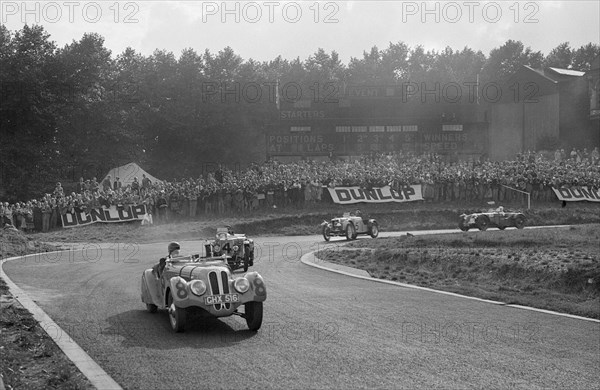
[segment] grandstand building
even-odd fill
[[[365,154],[409,151],[418,154],[435,152],[449,161],[488,158],[499,161],[513,158],[519,152],[575,148],[591,150],[600,144],[598,93],[598,64],[596,69],[586,73],[568,69],[551,68],[539,70],[523,66],[502,83],[477,84],[473,82],[463,83],[406,83],[389,86],[348,86],[338,89],[324,88],[317,94],[315,87],[299,93],[296,86],[292,99],[280,99],[277,119],[270,128],[266,138],[267,157],[283,161],[336,158],[351,159]]]
[[[340,93],[318,99],[281,99],[278,120],[269,133],[266,140],[267,156],[282,161],[305,159],[343,158],[348,159],[366,154],[405,151],[419,153],[434,152],[445,156],[451,160],[477,158],[488,153],[488,126],[482,106],[477,104],[477,91],[471,87],[457,84],[449,87],[439,85],[407,84],[387,86],[350,86],[342,89]]]
[[[589,118],[592,123],[592,127],[598,132],[600,133],[600,56],[597,56],[593,62],[589,71],[585,75],[588,83],[588,87],[590,100],[590,105]]]
[[[509,78],[503,85],[504,94],[499,102],[490,105],[490,158],[496,160],[511,158],[517,153],[527,151],[552,150],[560,147],[566,150],[586,148],[591,151],[595,146],[600,146],[600,132],[597,121],[593,120],[592,97],[589,79],[584,72],[568,69],[550,68],[539,70],[527,66],[523,66]]]

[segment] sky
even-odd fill
[[[193,48],[198,54],[208,49],[214,54],[228,46],[245,60],[269,61],[280,55],[285,59],[306,59],[321,47],[327,52],[336,51],[346,65],[352,57],[360,57],[374,46],[383,49],[401,40],[411,47],[421,45],[427,50],[441,50],[448,46],[456,50],[468,47],[488,55],[490,50],[511,39],[521,41],[532,49],[546,54],[562,42],[569,42],[572,48],[577,48],[590,42],[600,44],[600,1],[447,1],[443,2],[391,1],[176,1],[8,1],[2,0],[0,6],[1,22],[13,31],[21,29],[25,23],[42,25],[59,47],[81,38],[84,33],[96,32],[105,38],[105,45],[115,57],[129,47],[148,56],[156,49],[164,49],[174,53],[177,58],[185,48]]]

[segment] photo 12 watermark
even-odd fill
[[[99,2],[90,1],[3,1],[0,6],[0,19],[2,23],[15,22],[19,22],[27,24],[33,24],[48,23],[52,24],[59,23],[79,23],[83,22],[92,24],[108,22],[115,23],[126,23],[128,24],[139,23],[139,14],[140,8],[138,3],[129,1],[97,1]]]
[[[497,23],[502,22],[525,23],[539,23],[538,17],[540,8],[538,2],[522,2],[466,1],[462,2],[428,1],[427,2],[401,1],[402,15],[402,23],[414,22],[429,23],[452,23],[467,22],[471,24],[478,23]]]
[[[315,23],[339,23],[339,14],[340,6],[338,2],[308,1],[265,1],[261,2],[249,1],[203,1],[201,5],[202,23],[216,22],[225,23],[244,23],[253,24],[263,22],[273,23],[280,22],[290,23],[294,24],[303,21],[311,21]]]

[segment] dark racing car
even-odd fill
[[[227,256],[227,261],[233,271],[242,267],[245,273],[251,265],[253,267],[254,259],[254,241],[243,234],[234,234],[230,226],[217,228],[216,239],[211,243],[206,245],[207,256],[219,257],[225,255]]]
[[[496,209],[491,209],[486,212],[482,212],[469,214],[460,214],[458,227],[463,231],[467,231],[471,228],[475,227],[484,232],[489,227],[496,227],[501,230],[503,230],[507,227],[515,227],[519,229],[523,229],[526,222],[526,218],[524,214],[519,212],[505,212],[502,206]]]

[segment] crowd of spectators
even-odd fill
[[[592,152],[573,150],[567,155],[563,149],[547,154],[531,152],[520,154],[510,161],[475,160],[456,162],[445,162],[440,155],[401,153],[362,157],[353,161],[302,161],[290,163],[268,162],[261,165],[255,164],[243,172],[220,169],[203,177],[152,183],[144,174],[140,181],[136,177],[131,185],[123,186],[119,178],[108,177],[102,181],[80,179],[74,191],[67,194],[59,182],[53,192],[39,199],[12,204],[0,202],[0,214],[3,224],[10,224],[22,230],[46,231],[61,226],[61,215],[70,212],[84,212],[92,208],[144,204],[156,223],[193,219],[201,215],[227,215],[244,213],[264,207],[282,207],[301,208],[316,202],[331,201],[326,187],[346,186],[377,187],[388,185],[398,190],[407,185],[421,184],[424,202],[493,200],[497,202],[514,202],[523,199],[522,192],[530,193],[533,201],[549,201],[556,198],[551,188],[583,186],[595,189],[600,188],[600,153],[596,147]]]

